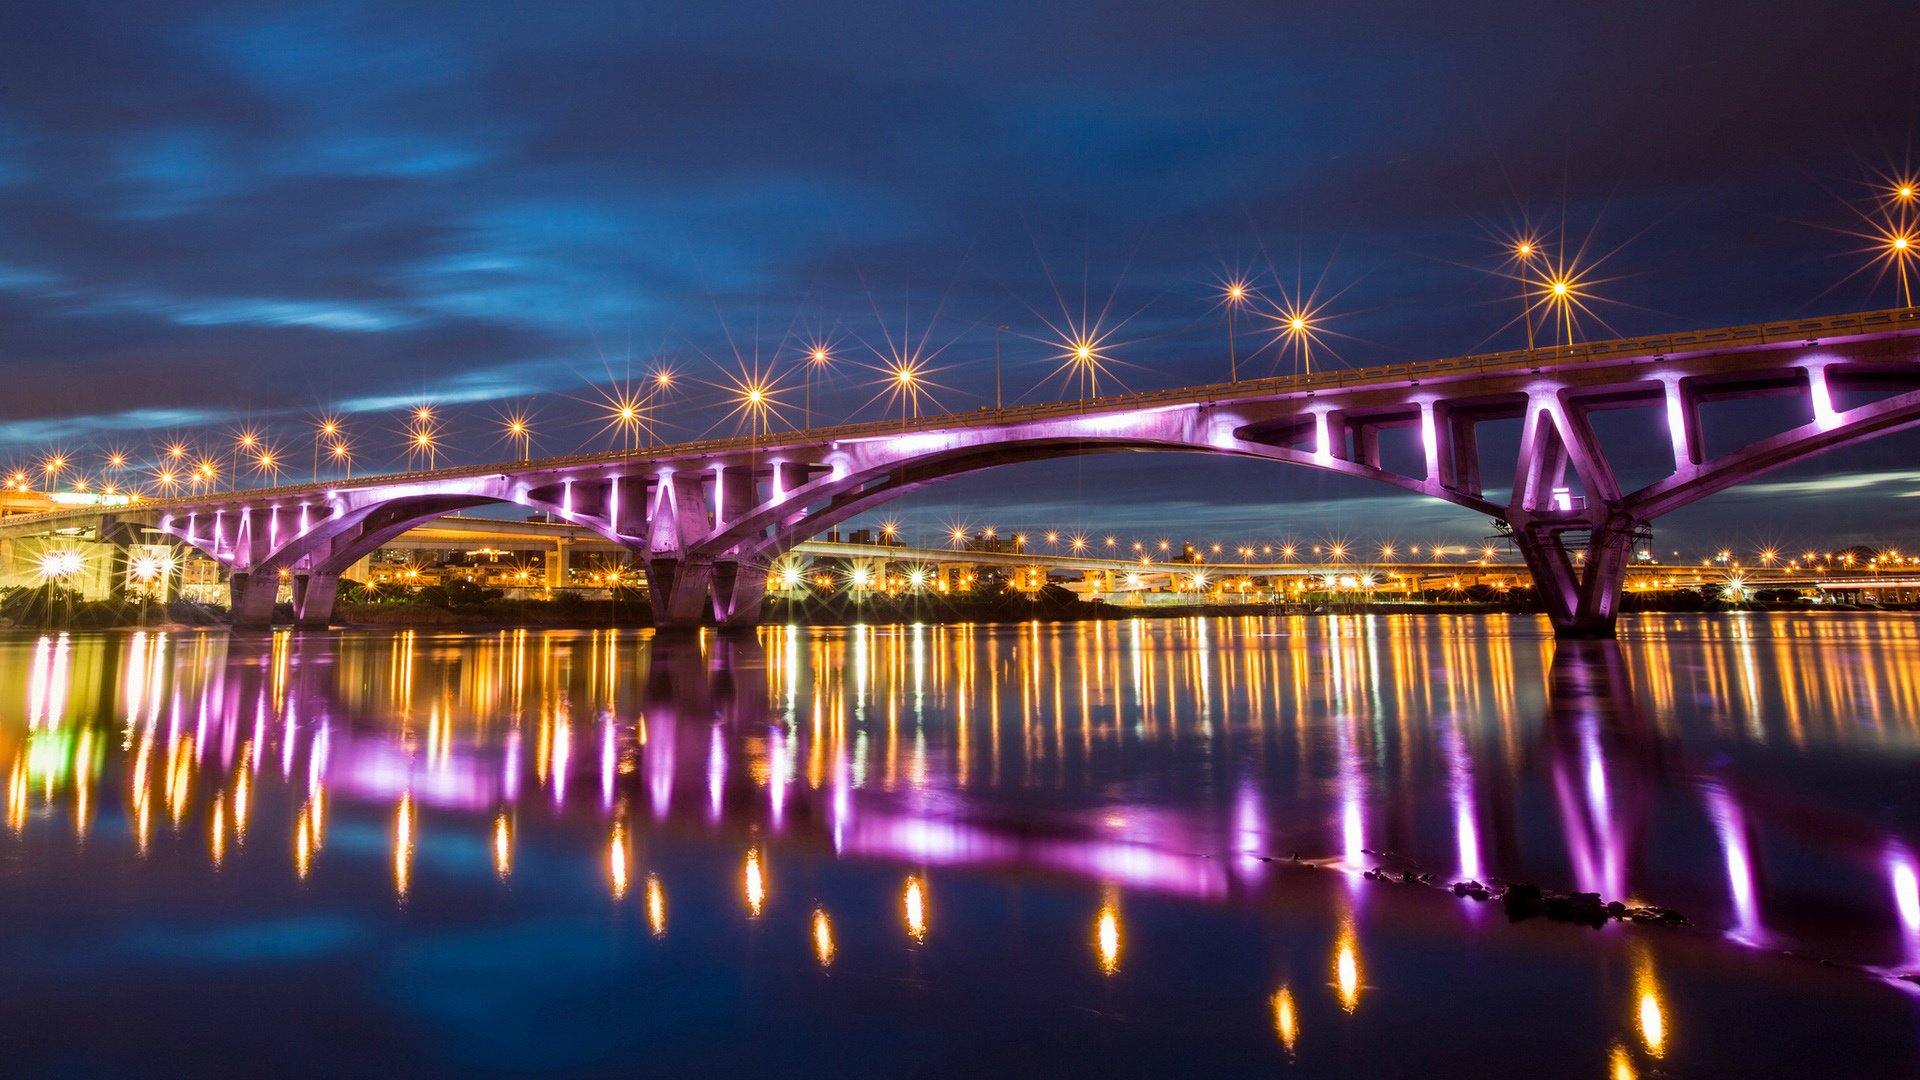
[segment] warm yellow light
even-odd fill
[[[1095,944],[1098,961],[1103,973],[1112,974],[1117,972],[1121,946],[1121,939],[1117,905],[1110,897],[1102,906],[1096,919],[1095,934]]]
[[[903,907],[905,922],[909,936],[916,942],[922,942],[926,939],[928,925],[927,920],[924,887],[918,878],[910,876],[907,880],[903,897]]]
[[[616,822],[609,842],[608,863],[613,897],[617,900],[625,897],[628,887],[628,849],[622,824]]]
[[[1303,317],[1295,316],[1289,320],[1289,327],[1292,331],[1297,333],[1305,330],[1307,323]]]
[[[415,844],[415,811],[409,792],[403,796],[396,813],[393,854],[393,864],[396,892],[403,899],[407,896],[410,884],[410,870]]]
[[[1534,252],[1534,246],[1531,242],[1522,241],[1515,246],[1515,254],[1522,259],[1529,257]]]
[[[1298,1035],[1298,1022],[1296,1006],[1291,990],[1283,986],[1272,995],[1271,1002],[1275,1032],[1285,1049],[1290,1053],[1295,1049]]]
[[[1557,280],[1551,283],[1551,291],[1557,297],[1564,297],[1569,293],[1570,289],[1569,283],[1564,280]]]
[[[493,863],[497,874],[504,878],[511,873],[511,846],[510,823],[507,815],[503,813],[496,818],[492,844]]]
[[[835,950],[831,924],[828,916],[823,909],[815,909],[812,921],[812,936],[814,949],[817,960],[823,966],[830,965],[833,959]]]
[[[751,849],[747,856],[744,871],[744,893],[750,913],[754,916],[760,915],[763,909],[766,897],[766,887],[760,855],[757,849]]]
[[[1093,351],[1091,345],[1083,342],[1076,345],[1074,350],[1074,354],[1077,361],[1084,363],[1091,359]]]
[[[1352,1013],[1357,1006],[1360,989],[1360,979],[1357,952],[1350,932],[1343,935],[1337,950],[1335,964],[1335,984],[1343,1009]]]
[[[1649,1052],[1657,1057],[1663,1052],[1666,1036],[1664,1015],[1657,996],[1653,991],[1642,991],[1638,1006],[1638,1021],[1641,1034]]]
[[[823,364],[827,362],[829,358],[826,348],[816,347],[811,354],[812,361],[817,364]]]
[[[654,937],[664,937],[667,927],[667,915],[664,888],[657,875],[649,874],[645,891],[645,902],[649,927]]]
[[[1891,248],[1896,252],[1906,252],[1910,246],[1910,238],[1905,235],[1898,235],[1893,237],[1890,243]]]

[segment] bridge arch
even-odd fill
[[[857,462],[837,462],[833,473],[766,502],[720,525],[685,550],[688,558],[750,560],[782,551],[852,517],[934,483],[1010,464],[1118,453],[1164,453],[1209,454],[1292,465],[1390,484],[1414,493],[1436,498],[1478,513],[1497,515],[1500,508],[1479,495],[1444,485],[1434,478],[1420,479],[1327,454],[1248,440],[1231,434],[1200,439],[1178,439],[1117,435],[1053,435],[960,445],[932,452]]]

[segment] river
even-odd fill
[[[760,629],[758,634],[655,640],[648,631],[14,634],[0,637],[0,772],[8,786],[0,858],[0,1010],[8,1075],[881,1076],[1897,1076],[1919,1071],[1920,920],[1920,621],[1896,615],[1630,617],[1617,644],[1556,644],[1538,619],[1500,616],[1372,616]],[[1513,919],[1497,892],[1511,881],[1680,912],[1688,925]],[[1448,887],[1469,880],[1494,886],[1485,902]]]

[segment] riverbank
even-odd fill
[[[827,597],[798,602],[770,599],[762,613],[762,624],[839,626],[908,623],[1082,622],[1203,617],[1257,617],[1347,615],[1538,614],[1523,594],[1515,604],[1480,601],[1420,602],[1390,601],[1295,604],[1244,603],[1129,606],[1082,600],[1065,593],[955,600],[933,596],[860,598]],[[617,601],[499,601],[450,606],[413,602],[343,603],[336,606],[332,623],[336,627],[430,627],[481,630],[524,628],[560,629],[647,628],[653,624],[651,607],[642,593]],[[84,601],[55,598],[50,610],[43,596],[22,598],[18,594],[0,600],[0,629],[47,630],[224,628],[228,622],[225,608],[193,602]],[[1777,602],[1734,604],[1700,600],[1695,594],[1679,594],[1681,599],[1632,596],[1624,607],[1627,613],[1826,612],[1912,612],[1912,607]],[[284,604],[276,613],[276,625],[291,625],[294,613]]]

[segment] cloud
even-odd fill
[[[548,394],[556,431],[591,431],[582,406],[555,392],[653,355],[676,357],[692,384],[739,355],[787,365],[795,338],[932,334],[953,408],[991,401],[995,325],[1009,401],[1051,397],[1041,315],[1103,304],[1138,314],[1117,357],[1136,390],[1221,377],[1225,334],[1208,294],[1225,268],[1252,270],[1267,287],[1323,281],[1338,297],[1341,360],[1354,364],[1438,357],[1518,342],[1513,284],[1495,275],[1497,230],[1530,219],[1608,251],[1606,325],[1625,334],[1686,329],[1893,302],[1890,283],[1846,278],[1858,180],[1904,158],[1918,72],[1898,34],[1832,35],[1832,25],[1894,25],[1899,16],[1871,0],[1748,11],[1734,23],[1710,0],[1679,0],[1652,13],[1503,2],[1474,16],[1399,0],[1357,9],[1223,2],[1195,12],[1141,0],[1104,4],[1097,19],[1063,7],[856,1],[819,10],[722,3],[647,10],[589,0],[555,7],[317,0],[261,10],[189,0],[157,9],[34,4],[12,11],[0,43],[0,217],[9,227],[0,278],[0,453],[27,454],[39,440],[106,438],[127,415],[298,418],[329,401],[376,412],[423,396],[472,404],[478,426],[488,398]],[[1097,496],[1148,528],[1154,505],[1252,530],[1275,492],[1267,475],[1232,471],[1201,497],[1178,471],[1154,467]],[[1759,522],[1780,499],[1821,509],[1908,490],[1906,479],[1821,480],[1812,474],[1748,485],[1715,500],[1731,521]],[[1070,462],[953,490],[982,505],[1024,504],[1035,520],[1067,513],[1051,492],[1083,475]],[[1299,511],[1390,532],[1415,503],[1348,490],[1306,500]],[[814,390],[818,416],[853,416],[872,392],[850,371]],[[689,394],[674,419],[686,432],[710,429],[720,411]],[[1274,370],[1249,332],[1240,337],[1242,369]],[[1828,467],[1896,476],[1869,452]]]

